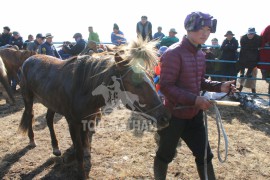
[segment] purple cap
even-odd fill
[[[188,31],[197,31],[202,28],[202,27],[207,26],[211,28],[211,33],[213,33],[217,30],[216,29],[217,20],[212,18],[214,17],[209,14],[204,13],[200,12],[192,12],[191,14],[187,15],[187,16],[184,23],[185,29]]]

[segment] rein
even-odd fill
[[[219,162],[223,163],[227,160],[228,152],[228,138],[223,126],[221,117],[217,104],[219,104],[219,101],[211,100],[210,101],[213,105],[215,111],[216,117],[215,119],[216,121],[218,133],[218,147],[217,151]],[[205,125],[205,133],[206,139],[204,153],[204,169],[205,179],[208,180],[207,169],[207,155],[208,137],[208,124],[207,115],[206,111],[203,111],[203,118]],[[221,131],[224,138],[225,146],[225,157],[223,160],[221,157],[220,147]],[[181,109],[195,107],[193,106],[178,106],[173,109],[177,110],[175,109]],[[221,101],[222,102],[221,104],[225,103]]]
[[[217,101],[213,100],[211,100],[212,105],[213,104],[216,116],[215,120],[216,120],[217,127],[218,133],[218,146],[217,153],[219,162],[223,163],[227,160],[228,152],[228,138],[223,126],[221,116],[219,110],[217,106]],[[207,167],[207,155],[208,137],[208,125],[207,114],[205,110],[203,115],[205,124],[205,126],[206,140],[204,152],[204,169],[205,179],[208,180]],[[225,156],[223,160],[221,157],[220,146],[221,132],[221,130],[224,138],[225,146]]]

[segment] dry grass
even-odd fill
[[[54,157],[52,154],[49,131],[46,125],[45,116],[46,110],[44,106],[38,103],[34,103],[34,111],[36,119],[34,130],[37,147],[33,149],[28,148],[28,137],[20,135],[17,131],[18,126],[23,110],[23,103],[20,94],[16,94],[16,99],[18,103],[15,107],[8,107],[4,105],[4,100],[0,101],[0,179],[76,179],[76,162],[69,164],[65,164],[62,159],[68,154],[71,145],[71,141],[66,121],[62,116],[58,115],[55,118],[55,128],[60,148],[64,154],[62,157]],[[103,117],[102,122],[103,128],[99,128],[93,138],[91,153],[92,157],[91,161],[92,165],[90,172],[91,179],[153,179],[153,175],[152,168],[156,145],[154,138],[154,132],[145,132],[135,131],[128,128],[127,127],[129,117],[137,118],[129,111],[125,109],[115,110],[112,114]],[[215,156],[213,161],[218,179],[240,179],[253,180],[270,179],[270,123],[269,116],[245,111],[238,107],[220,107],[220,109],[224,124],[229,140],[229,153],[227,162],[223,164],[218,163],[216,152],[217,148],[217,131],[213,113],[209,111],[209,136],[211,145]],[[193,156],[185,144],[182,142],[182,146],[178,148],[177,156],[169,166],[168,175],[168,179],[198,179]],[[267,84],[262,82],[258,88],[258,92],[265,92]]]

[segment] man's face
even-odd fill
[[[162,28],[158,28],[158,32],[161,32],[162,30]]]
[[[213,46],[218,45],[218,41],[211,41]]]
[[[14,35],[14,38],[17,39],[21,36],[18,35]]]
[[[29,41],[33,41],[34,40],[33,36],[29,36],[28,39]]]
[[[227,40],[232,40],[233,36],[234,35],[229,34],[226,36]]]
[[[42,38],[37,38],[37,42],[40,44],[42,44],[44,41],[44,39]]]
[[[88,28],[89,32],[93,32],[93,28],[91,27]]]
[[[141,18],[141,23],[144,24],[148,21],[147,20],[146,18]]]
[[[175,37],[176,34],[173,32],[169,32],[169,36],[171,37]]]
[[[113,32],[116,34],[118,34],[119,30],[117,29],[113,29]]]
[[[10,32],[8,30],[4,29],[3,32],[4,34],[8,34]]]
[[[51,44],[52,42],[53,37],[52,39],[52,37],[48,37],[47,39],[46,37],[46,41]]]
[[[195,31],[189,31],[188,34],[189,39],[191,40],[193,44],[199,45],[200,44],[204,44],[207,40],[210,34],[211,30],[211,28],[207,26],[205,26],[200,29],[201,30]]]
[[[256,35],[254,34],[247,34],[248,39],[254,39],[252,38]]]

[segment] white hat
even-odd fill
[[[51,33],[46,33],[45,38],[53,38],[54,36],[53,37]]]

